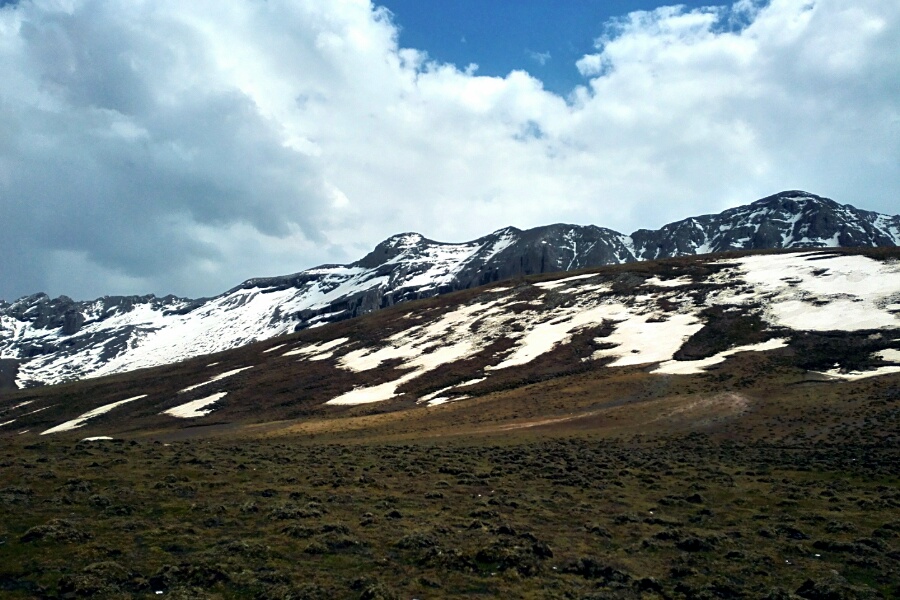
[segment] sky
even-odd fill
[[[868,210],[900,213],[900,4],[894,0],[742,0],[714,5],[693,2],[676,6],[640,1],[448,0],[443,2],[343,0],[129,0],[0,0],[0,248],[0,298],[10,301],[38,291],[81,299],[120,294],[218,295],[248,278],[291,273],[320,264],[353,262],[391,234],[413,230],[437,241],[467,241],[508,225],[524,228],[558,222],[602,225],[625,233],[750,202],[782,190],[802,189]]]

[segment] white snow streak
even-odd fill
[[[594,277],[597,275],[593,274],[582,274],[552,281],[540,282],[533,284],[537,287],[544,289],[553,289],[571,284],[574,281]]]
[[[183,418],[188,418],[201,417],[211,413],[214,409],[207,407],[217,402],[227,395],[227,392],[219,392],[208,397],[183,404],[164,411],[159,414],[166,414],[174,417]]]
[[[687,375],[703,373],[707,367],[722,363],[728,357],[741,352],[761,352],[787,347],[787,340],[780,338],[761,343],[739,346],[719,353],[709,358],[690,361],[683,361],[671,360],[662,363],[651,372],[663,374],[678,374]]]
[[[894,349],[885,349],[875,353],[875,355],[885,361],[892,362],[900,363],[900,350]]]
[[[841,371],[838,367],[821,373],[833,378],[852,381],[873,377],[887,375],[896,373],[900,373],[900,366],[885,366],[874,369],[865,371]]]
[[[89,420],[105,413],[121,405],[146,397],[148,395],[144,394],[102,406],[94,409],[83,414],[75,419],[68,421],[45,431],[39,435],[44,435],[67,431],[82,427]]]
[[[282,356],[311,355],[326,353],[349,341],[349,338],[344,337],[329,341],[313,344],[283,353]]]
[[[179,391],[178,393],[185,393],[199,388],[232,376],[247,369],[254,368],[251,366],[236,369],[214,376],[210,380],[190,386]]]

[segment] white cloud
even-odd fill
[[[27,0],[0,10],[0,226],[8,253],[31,258],[0,265],[0,298],[41,290],[83,297],[109,293],[215,294],[251,276],[292,272],[316,263],[354,260],[387,235],[411,229],[444,241],[471,238],[509,224],[525,227],[561,221],[598,224],[626,231],[745,202],[783,189],[802,188],[871,209],[894,213],[900,185],[900,5],[890,0],[775,0],[691,11],[670,7],[627,15],[598,32],[597,50],[576,63],[586,82],[565,99],[545,90],[540,81],[520,70],[500,79],[429,61],[424,49],[400,49],[390,15],[363,0],[236,2],[153,0],[129,2]]]
[[[551,59],[552,57],[550,52],[543,52],[527,51],[527,55],[533,60],[541,66],[545,66]]]

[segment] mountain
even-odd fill
[[[674,599],[720,598],[895,599],[900,574],[900,247],[747,251],[627,263],[568,273],[533,275],[432,297],[183,362],[105,377],[12,391],[0,398],[0,585],[4,598],[433,598],[437,597]]]
[[[718,214],[685,219],[656,230],[638,230],[629,236],[601,227],[556,224],[527,230],[505,228],[471,242],[452,244],[435,242],[415,233],[397,234],[380,243],[363,259],[348,265],[325,265],[288,276],[252,279],[214,298],[192,300],[170,296],[108,297],[81,303],[64,296],[54,299],[40,293],[0,306],[0,387],[27,387],[111,374],[176,362],[351,318],[401,303],[534,274],[576,270],[603,265],[738,250],[786,248],[900,246],[900,217],[864,211],[804,192],[788,191]]]
[[[261,425],[278,428],[339,427],[354,422],[352,429],[378,427],[367,415],[412,414],[405,427],[421,428],[446,415],[467,416],[444,427],[522,425],[522,419],[582,419],[596,417],[596,411],[668,398],[657,408],[628,416],[651,428],[660,415],[688,411],[692,422],[709,412],[729,418],[747,411],[750,396],[763,403],[798,394],[810,400],[809,382],[830,387],[848,381],[899,380],[900,354],[900,248],[739,253],[629,263],[570,274],[532,276],[407,303],[361,317],[175,364],[111,377],[12,392],[0,407],[0,433],[40,435],[136,435],[222,426],[239,429]],[[739,396],[689,408],[706,395],[725,392]],[[834,393],[845,403],[846,388],[818,387],[816,399]],[[419,410],[445,404],[460,406],[442,414]],[[750,420],[777,418],[777,414],[763,411]]]

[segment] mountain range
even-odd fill
[[[888,394],[900,371],[900,248],[842,248],[737,252],[636,262],[565,273],[533,275],[402,304],[351,319],[166,365],[105,377],[7,392],[0,406],[0,434],[43,437],[205,435],[224,430],[240,434],[340,431],[369,436],[386,427],[427,437],[429,422],[452,434],[577,422],[599,431],[630,425],[641,432],[701,427],[712,418],[731,427],[773,428],[782,414],[795,414],[804,403],[846,402],[851,389],[868,397]],[[742,429],[741,438],[759,435]]]
[[[0,388],[27,387],[95,377],[173,363],[352,318],[402,303],[536,274],[580,270],[600,266],[740,250],[840,247],[883,247],[900,245],[900,217],[868,212],[802,191],[787,191],[717,214],[688,218],[654,230],[641,229],[628,235],[600,227],[556,224],[522,231],[510,226],[468,243],[439,243],[415,233],[397,234],[378,244],[371,253],[350,265],[324,265],[287,276],[251,279],[218,296],[194,300],[172,296],[108,296],[91,301],[76,301],[64,296],[54,299],[40,293],[10,303],[0,302]]]

